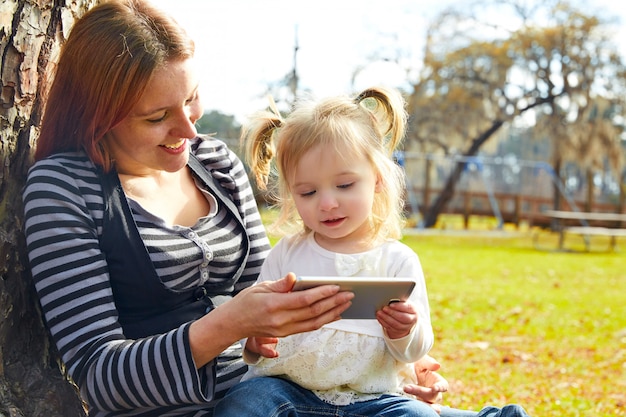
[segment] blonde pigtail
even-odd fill
[[[404,137],[408,118],[405,108],[405,103],[400,93],[395,90],[390,90],[383,87],[373,87],[367,89],[362,92],[354,99],[355,103],[360,105],[372,113],[372,116],[375,120],[385,147],[390,156],[399,145]],[[373,109],[363,101],[370,98],[376,101],[376,105]]]
[[[276,130],[284,123],[274,103],[270,97],[270,107],[272,111],[265,111],[259,112],[252,116],[251,122],[248,127],[242,129],[241,138],[242,147],[245,151],[245,158],[256,182],[260,189],[266,190],[268,184],[271,171],[271,163],[275,153],[274,136]]]
[[[403,97],[398,91],[381,87],[373,87],[365,90],[355,98],[355,102],[368,112],[371,121],[370,128],[375,132],[371,139],[378,140],[379,147],[377,152],[372,148],[370,155],[384,184],[381,191],[375,195],[372,214],[373,235],[378,237],[393,238],[398,238],[402,235],[404,202],[403,197],[403,191],[405,187],[405,178],[403,170],[392,160],[393,153],[399,146],[404,137],[408,118]]]

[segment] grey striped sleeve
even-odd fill
[[[39,162],[31,169],[23,196],[25,208],[25,231],[31,269],[44,314],[54,340],[71,377],[78,383],[85,399],[95,408],[105,410],[118,410],[157,406],[168,407],[182,404],[206,404],[206,388],[200,384],[207,380],[196,372],[187,343],[188,325],[165,334],[137,341],[126,340],[118,323],[104,257],[98,246],[98,238],[102,223],[102,198],[94,167],[79,154],[67,154]]]

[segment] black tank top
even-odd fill
[[[181,291],[171,290],[164,285],[157,274],[148,252],[140,235],[117,174],[114,170],[107,174],[100,174],[105,202],[102,235],[100,239],[100,246],[106,257],[114,301],[118,310],[119,320],[126,337],[134,339],[167,332],[187,322],[195,320],[201,317],[213,308],[231,297],[235,284],[243,272],[250,251],[250,241],[245,227],[231,196],[207,170],[194,154],[190,153],[188,165],[194,173],[215,197],[219,205],[225,208],[238,221],[243,233],[244,254],[235,273],[230,279],[217,283],[212,283]]]

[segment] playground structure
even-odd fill
[[[496,218],[498,228],[502,228],[506,222],[519,227],[522,222],[526,222],[529,226],[553,227],[553,219],[544,213],[555,208],[555,193],[560,198],[559,209],[575,212],[590,211],[598,212],[624,213],[624,196],[618,181],[609,177],[600,178],[594,187],[593,200],[589,206],[587,187],[583,177],[571,175],[564,183],[555,172],[551,165],[545,162],[521,160],[514,157],[492,157],[484,156],[462,157],[442,157],[417,153],[405,152],[395,155],[399,164],[404,167],[407,175],[407,212],[410,217],[417,217],[416,226],[422,227],[419,218],[442,190],[451,171],[457,163],[465,163],[463,174],[456,185],[454,195],[442,214],[458,214],[463,216],[465,228],[468,228],[470,216],[487,216]],[[608,227],[621,227],[613,223],[604,224]],[[581,226],[589,226],[582,219]]]

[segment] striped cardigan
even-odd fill
[[[108,265],[99,243],[103,233],[104,198],[98,171],[82,151],[52,155],[31,167],[23,196],[25,209],[25,231],[31,269],[46,322],[69,374],[79,387],[83,398],[89,406],[89,416],[211,416],[214,402],[246,372],[238,342],[221,354],[214,366],[208,365],[196,371],[188,343],[189,322],[160,334],[134,340],[125,337],[120,325],[108,273]],[[241,256],[241,236],[237,232],[225,209],[203,219],[191,228],[167,225],[130,200],[133,218],[159,278],[169,289],[182,290],[203,284],[208,279],[215,281],[226,279],[235,272],[236,259]],[[210,138],[192,140],[191,150],[216,180],[230,193],[244,223],[250,242],[250,253],[241,277],[234,286],[233,295],[255,281],[269,248],[269,243],[242,163],[221,141]],[[207,252],[212,260],[206,264]]]

